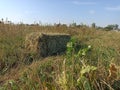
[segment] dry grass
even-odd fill
[[[95,85],[96,90],[104,90],[107,84],[111,89],[113,84],[111,84],[107,81],[107,77],[110,76],[109,69],[112,67],[108,66],[112,63],[113,63],[118,67],[117,73],[116,71],[117,77],[117,82],[120,78],[120,74],[119,72],[120,68],[118,66],[120,65],[119,61],[120,55],[120,37],[119,32],[109,31],[100,31],[84,26],[79,28],[77,27],[71,27],[42,26],[36,26],[16,25],[10,25],[0,24],[0,75],[0,83],[1,87],[2,85],[10,80],[14,80],[14,87],[20,87],[24,89],[22,90],[30,90],[32,86],[33,87],[36,87],[34,88],[39,90],[39,89],[43,90],[47,89],[54,90],[62,90],[63,86],[59,85],[57,81],[55,80],[61,80],[61,76],[63,75],[71,75],[70,77],[73,75],[74,80],[73,81],[65,76],[65,79],[70,81],[68,82],[66,89],[76,90],[76,82],[78,78],[81,78],[78,73],[81,73],[79,72],[81,69],[83,65],[85,70],[88,67],[87,65],[93,66],[97,67],[97,74],[93,72],[85,73],[85,77],[90,78],[87,80],[90,80],[92,85],[91,86]],[[66,57],[65,55],[61,56],[55,56],[49,57],[42,59],[34,58],[34,55],[27,55],[25,49],[25,45],[24,47],[26,35],[30,34],[31,33],[37,33],[35,32],[48,33],[62,33],[69,34],[73,37],[76,37],[80,45],[81,46],[77,48],[83,49],[86,45],[90,45],[92,46],[92,50],[85,55],[85,56],[81,58],[77,58],[73,56],[71,56],[72,60],[74,60],[79,63],[78,64],[70,65],[62,66],[64,65],[63,61],[64,61]],[[24,62],[27,58],[28,62],[31,58],[35,60],[34,61],[31,65],[26,65]],[[11,84],[9,84],[5,87],[12,88]],[[84,61],[84,65],[80,63],[82,59]],[[74,67],[76,71],[74,72],[73,66],[76,66]],[[111,81],[115,82],[116,78]],[[64,70],[67,73],[63,74]],[[69,74],[69,72],[72,72],[72,74]],[[101,82],[103,83],[99,83],[99,81]],[[34,46],[33,49],[35,50]],[[83,74],[82,79],[84,76]],[[35,39],[37,38],[32,38]],[[94,77],[91,76],[93,75]],[[12,81],[10,82],[13,83]]]

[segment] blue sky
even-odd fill
[[[108,24],[118,24],[120,27],[120,0],[1,0],[0,5],[0,18],[4,18],[5,19],[6,17],[10,20],[14,22],[19,22],[21,21],[25,23],[33,23],[34,21],[38,22],[40,21],[43,23],[59,23],[59,22],[68,24],[73,22],[73,21],[78,23],[78,24],[82,23],[90,25],[90,24],[94,22],[98,25],[101,26],[105,26]]]

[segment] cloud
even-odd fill
[[[89,12],[91,15],[95,14],[95,11],[94,10],[90,10]]]
[[[109,11],[120,11],[120,6],[115,6],[117,7],[106,7],[105,9]]]
[[[72,3],[76,5],[95,5],[97,3],[95,2],[85,2],[73,1]]]

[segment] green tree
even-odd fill
[[[116,24],[114,25],[114,29],[116,29],[117,30],[119,26],[120,25]]]
[[[94,23],[93,22],[91,26],[93,27],[91,28],[96,28],[96,24]]]
[[[112,25],[107,25],[107,27],[105,27],[105,29],[110,30],[117,30],[119,26],[118,24],[110,24]]]

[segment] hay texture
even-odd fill
[[[25,45],[25,49],[26,47],[27,51],[38,54],[40,56],[44,57],[56,54],[60,54],[60,53],[65,51],[66,49],[66,45],[67,43],[70,39],[70,35],[64,34],[54,34],[46,33],[46,34],[35,32],[37,33],[32,33],[26,36]]]

